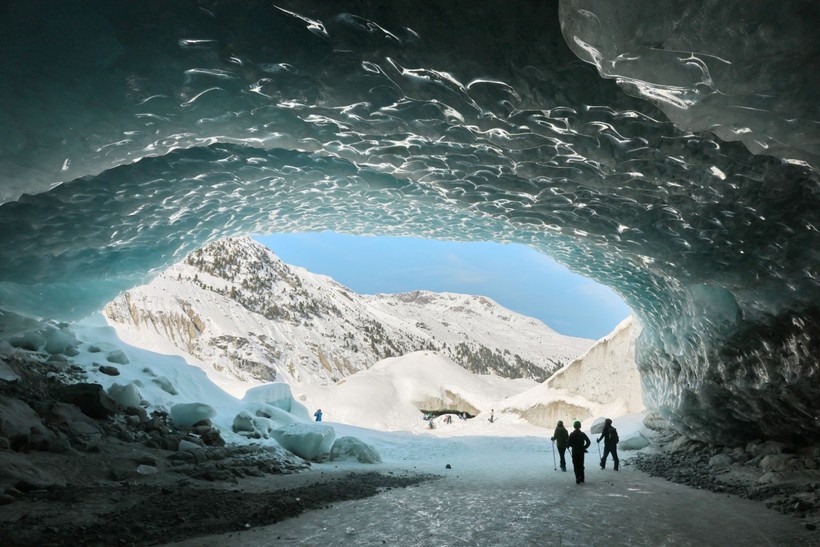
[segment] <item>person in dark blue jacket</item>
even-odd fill
[[[598,444],[604,439],[604,449],[603,456],[600,462],[600,466],[602,470],[605,469],[607,457],[610,453],[612,456],[615,471],[619,471],[619,460],[617,452],[617,445],[619,440],[617,431],[612,425],[612,420],[607,418],[603,429],[601,435],[597,440]]]
[[[555,442],[560,456],[560,467],[565,473],[566,469],[565,453],[567,446],[568,438],[569,434],[562,421],[558,421],[557,426],[551,439],[551,440]]]
[[[317,422],[321,422],[322,420],[322,416],[323,414],[321,409],[319,409],[314,413],[315,421]]]
[[[576,484],[584,483],[584,460],[586,449],[592,444],[587,435],[581,431],[581,421],[575,421],[573,425],[574,431],[568,435],[568,445],[571,450],[573,467],[576,479]]]

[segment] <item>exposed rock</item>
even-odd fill
[[[117,367],[105,365],[101,365],[98,370],[102,373],[108,375],[112,376],[116,376],[120,375],[120,371]]]
[[[117,404],[104,390],[101,384],[78,383],[64,386],[59,390],[58,397],[61,401],[78,406],[86,415],[96,419],[102,419],[116,414],[117,410]]]
[[[795,469],[797,466],[797,460],[793,454],[769,454],[764,457],[760,463],[759,467],[763,470],[768,472],[771,471],[776,472],[789,471]]]
[[[724,454],[718,454],[711,457],[708,462],[709,466],[714,467],[727,467],[733,463],[734,463],[732,457],[728,455]]]
[[[26,402],[0,395],[0,435],[7,439],[10,448],[14,450],[35,449],[48,449],[48,443],[55,438],[54,434],[43,425],[41,417]]]
[[[203,448],[203,446],[187,438],[181,440],[178,446],[177,450],[181,451],[184,450],[198,450]]]
[[[10,365],[4,361],[5,360],[0,359],[0,380],[8,383],[17,382],[21,378]]]
[[[126,365],[130,362],[128,358],[122,350],[116,350],[109,353],[106,359],[110,362],[119,364]]]
[[[103,435],[103,431],[97,423],[81,411],[77,406],[68,404],[54,403],[47,418],[47,423],[52,427],[60,429],[66,432],[75,442],[84,443],[100,440]]]
[[[148,417],[147,412],[143,407],[139,406],[127,406],[124,410],[125,414],[129,416],[134,416],[138,418],[140,422],[147,421]]]

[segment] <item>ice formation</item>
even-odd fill
[[[269,433],[282,447],[305,459],[313,459],[330,453],[334,442],[336,433],[332,426],[307,423],[294,423],[273,430]]]
[[[504,3],[395,4],[287,1],[230,3],[181,1],[163,5],[161,15],[144,3],[36,1],[4,4],[0,23],[0,308],[65,321],[83,316],[207,242],[226,236],[283,231],[331,229],[344,232],[525,243],[618,291],[644,327],[636,351],[647,405],[694,437],[718,441],[816,435],[820,338],[818,274],[818,46],[816,1],[705,2],[695,9],[675,2],[633,2],[628,7],[600,1],[528,2],[511,9]]]
[[[216,409],[209,405],[204,403],[179,403],[170,407],[170,416],[175,425],[179,427],[190,427],[201,421],[208,420],[214,417],[217,413]]]

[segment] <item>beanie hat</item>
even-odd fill
[[[607,425],[612,424],[612,420],[608,418],[604,420]]]
[[[563,421],[559,420],[557,423],[557,426],[562,427],[564,426]]]
[[[573,423],[573,427],[576,429],[580,429],[581,425],[581,423],[580,421],[576,421]]]

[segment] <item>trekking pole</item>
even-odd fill
[[[555,443],[553,439],[552,444],[552,452],[554,464],[554,470],[558,471],[557,470],[557,468],[555,454]]]
[[[601,459],[600,442],[601,441],[597,441],[596,443],[599,457],[599,461]]]

